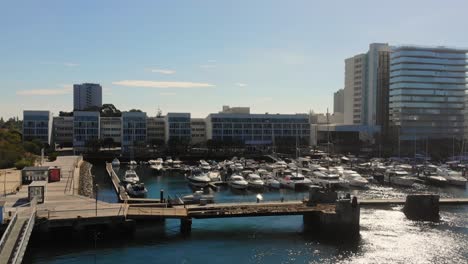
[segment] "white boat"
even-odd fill
[[[244,190],[248,187],[248,183],[242,176],[238,175],[232,175],[229,180],[228,183],[228,184],[231,188],[240,190]]]
[[[165,161],[163,162],[168,166],[172,166],[173,161],[171,157],[167,157]]]
[[[221,176],[220,172],[216,170],[212,170],[207,173],[207,175],[211,180],[212,181],[221,181]]]
[[[131,160],[128,165],[129,168],[133,169],[137,167],[138,165],[138,164],[135,160]]]
[[[158,160],[151,160],[149,161],[150,167],[153,170],[157,172],[161,171],[162,169],[163,171],[163,162],[161,158],[156,159]]]
[[[438,175],[442,176],[442,177],[446,178],[449,184],[457,186],[466,187],[467,179],[466,179],[462,176],[461,172],[454,171],[446,168],[438,168],[437,171]]]
[[[120,166],[120,162],[119,159],[115,158],[112,162],[112,166],[115,167],[119,167]]]
[[[389,169],[388,168],[384,175],[384,181],[388,183],[406,187],[410,187],[414,185],[415,179],[414,178],[409,176],[407,172],[403,170]]]
[[[233,164],[234,168],[233,169],[237,171],[242,171],[244,168],[244,166],[240,163],[237,162]]]
[[[190,195],[186,195],[182,197],[184,204],[197,204],[204,200],[207,203],[214,203],[214,196],[209,194],[204,194],[202,190],[201,192],[199,189],[199,191],[195,191],[194,193]]]
[[[203,188],[208,186],[208,185],[211,181],[210,177],[208,177],[207,173],[204,172],[200,170],[193,170],[191,173],[191,175],[187,176],[187,179],[191,185],[198,187],[202,187]]]
[[[262,179],[264,182],[266,187],[276,189],[280,189],[281,184],[280,183],[273,175],[269,174],[266,175],[262,177]]]
[[[343,173],[343,179],[348,181],[350,186],[359,187],[364,187],[369,183],[368,180],[363,177],[358,173],[356,171],[350,170],[344,170]]]
[[[425,173],[424,175],[420,177],[420,178],[425,180],[427,184],[439,186],[444,186],[448,184],[448,180],[444,177],[440,176],[435,173]]]
[[[172,164],[172,168],[176,170],[180,170],[182,167],[182,161],[178,160],[174,160]]]
[[[128,183],[126,186],[126,190],[128,194],[132,197],[144,197],[147,193],[147,189],[143,183]]]
[[[199,161],[200,165],[201,166],[199,166],[202,170],[207,171],[211,170],[211,167],[209,163],[204,160],[201,160]]]
[[[312,176],[310,178],[313,184],[324,187],[325,188],[345,188],[349,187],[349,182],[340,178],[338,174],[327,173],[323,172],[317,170],[317,171],[312,172]]]
[[[247,175],[246,180],[248,182],[248,186],[252,188],[256,188],[259,189],[263,188],[265,184],[264,182],[258,174],[257,174],[252,173]]]
[[[290,174],[283,177],[279,179],[280,185],[290,189],[296,190],[301,189],[305,189],[312,185],[312,181],[304,177],[302,174],[296,172],[291,174]]]
[[[137,174],[134,170],[127,170],[125,173],[123,180],[124,182],[129,183],[137,183],[139,182],[139,178]]]
[[[274,164],[275,166],[275,168],[279,169],[283,168],[284,169],[288,168],[288,166],[286,162],[284,161],[278,161]]]

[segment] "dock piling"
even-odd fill
[[[191,233],[192,219],[190,218],[181,218],[180,221],[180,231],[182,234],[183,235],[189,235]]]
[[[439,212],[439,199],[440,199],[439,195],[429,194],[421,194],[417,195],[407,195],[405,205],[403,211],[408,219],[412,220],[433,221],[437,221],[440,219]]]

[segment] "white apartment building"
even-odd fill
[[[165,140],[165,121],[164,117],[148,117],[147,120],[147,140],[151,145],[151,143],[156,141],[160,141],[164,142]]]
[[[191,121],[191,144],[201,144],[206,142],[206,126],[205,119],[203,118],[192,118]]]
[[[345,77],[344,100],[344,124],[357,124],[370,126],[383,125],[381,115],[385,113],[388,106],[388,100],[386,103],[378,100],[382,97],[388,97],[388,58],[390,51],[389,45],[384,43],[371,43],[368,52],[356,55],[345,60]]]
[[[60,116],[56,117],[53,117],[53,139],[54,144],[57,144],[63,147],[65,146],[70,147],[73,145],[73,128],[74,120],[73,116]]]
[[[366,54],[360,54],[353,57],[349,58],[345,60],[345,77],[344,100],[344,124],[361,124],[363,116],[362,117],[363,96],[365,80],[365,68]]]
[[[121,143],[122,139],[122,121],[121,117],[101,117],[100,120],[100,138],[103,140],[111,138],[115,143]]]

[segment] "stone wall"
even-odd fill
[[[89,163],[84,161],[85,162],[82,162],[80,167],[79,184],[78,194],[84,196],[92,198],[94,198],[93,181],[93,176],[91,172],[92,164]]]

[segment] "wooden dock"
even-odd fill
[[[313,206],[308,206],[305,202],[299,201],[292,201],[290,202],[278,202],[256,203],[228,203],[201,205],[192,205],[168,207],[150,206],[130,204],[126,216],[127,219],[156,218],[194,218],[198,219],[207,218],[248,217],[261,216],[300,215],[316,212],[334,213],[336,208],[335,204],[321,204]]]
[[[114,170],[111,163],[106,163],[106,170],[110,178],[113,188],[115,191],[119,200],[119,202],[130,203],[161,203],[160,199],[144,198],[134,198],[130,197],[126,191],[124,186],[122,186],[120,179]]]
[[[321,204],[313,206],[308,206],[306,202],[298,201],[292,201],[290,202],[276,202],[254,203],[243,203],[221,204],[210,204],[205,206],[193,205],[187,206],[187,216],[193,218],[214,218],[237,217],[270,216],[291,215],[302,215],[307,213],[318,212],[335,213],[335,204]]]

